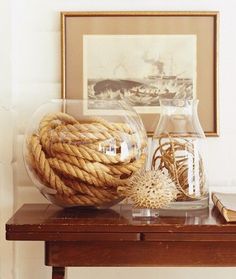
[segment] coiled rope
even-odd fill
[[[90,119],[86,122],[81,122],[68,114],[59,112],[61,113],[47,114],[40,122],[38,130],[27,138],[27,162],[30,169],[41,184],[47,187],[55,190],[55,194],[46,193],[46,196],[60,205],[103,206],[121,198],[117,192],[118,186],[123,186],[127,183],[127,179],[144,166],[146,157],[145,151],[146,143],[145,135],[140,138],[136,129],[131,127],[129,124],[109,122],[101,118]],[[125,152],[121,149],[126,146]]]

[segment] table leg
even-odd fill
[[[65,267],[52,267],[52,279],[66,279],[65,274]]]

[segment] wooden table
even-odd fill
[[[146,220],[132,218],[132,212],[128,206],[119,206],[109,210],[79,209],[62,209],[53,205],[45,204],[26,204],[18,210],[6,225],[6,236],[7,240],[45,241],[45,264],[52,267],[52,279],[64,279],[65,267],[74,266],[236,266],[236,224],[227,224],[219,214],[216,208],[197,211],[168,212],[163,210],[160,217]],[[183,216],[165,216],[174,214]]]

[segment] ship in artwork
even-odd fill
[[[144,62],[152,64],[152,69],[149,75],[141,79],[133,79],[128,78],[124,79],[88,79],[87,87],[88,89],[88,97],[90,100],[95,99],[124,99],[129,102],[133,106],[141,107],[144,106],[160,106],[159,100],[162,98],[174,98],[189,99],[193,97],[193,82],[192,78],[186,77],[184,72],[180,73],[175,73],[173,63],[173,59],[171,59],[171,63],[169,63],[168,71],[164,62],[159,59],[156,60],[152,59],[148,59],[144,57]]]

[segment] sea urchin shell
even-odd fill
[[[176,199],[178,192],[177,188],[174,182],[165,174],[158,170],[152,170],[150,171],[141,171],[134,175],[130,180],[128,186],[122,186],[118,188],[119,193],[129,198],[133,201],[135,207],[155,209],[167,207],[170,203],[172,201]]]

